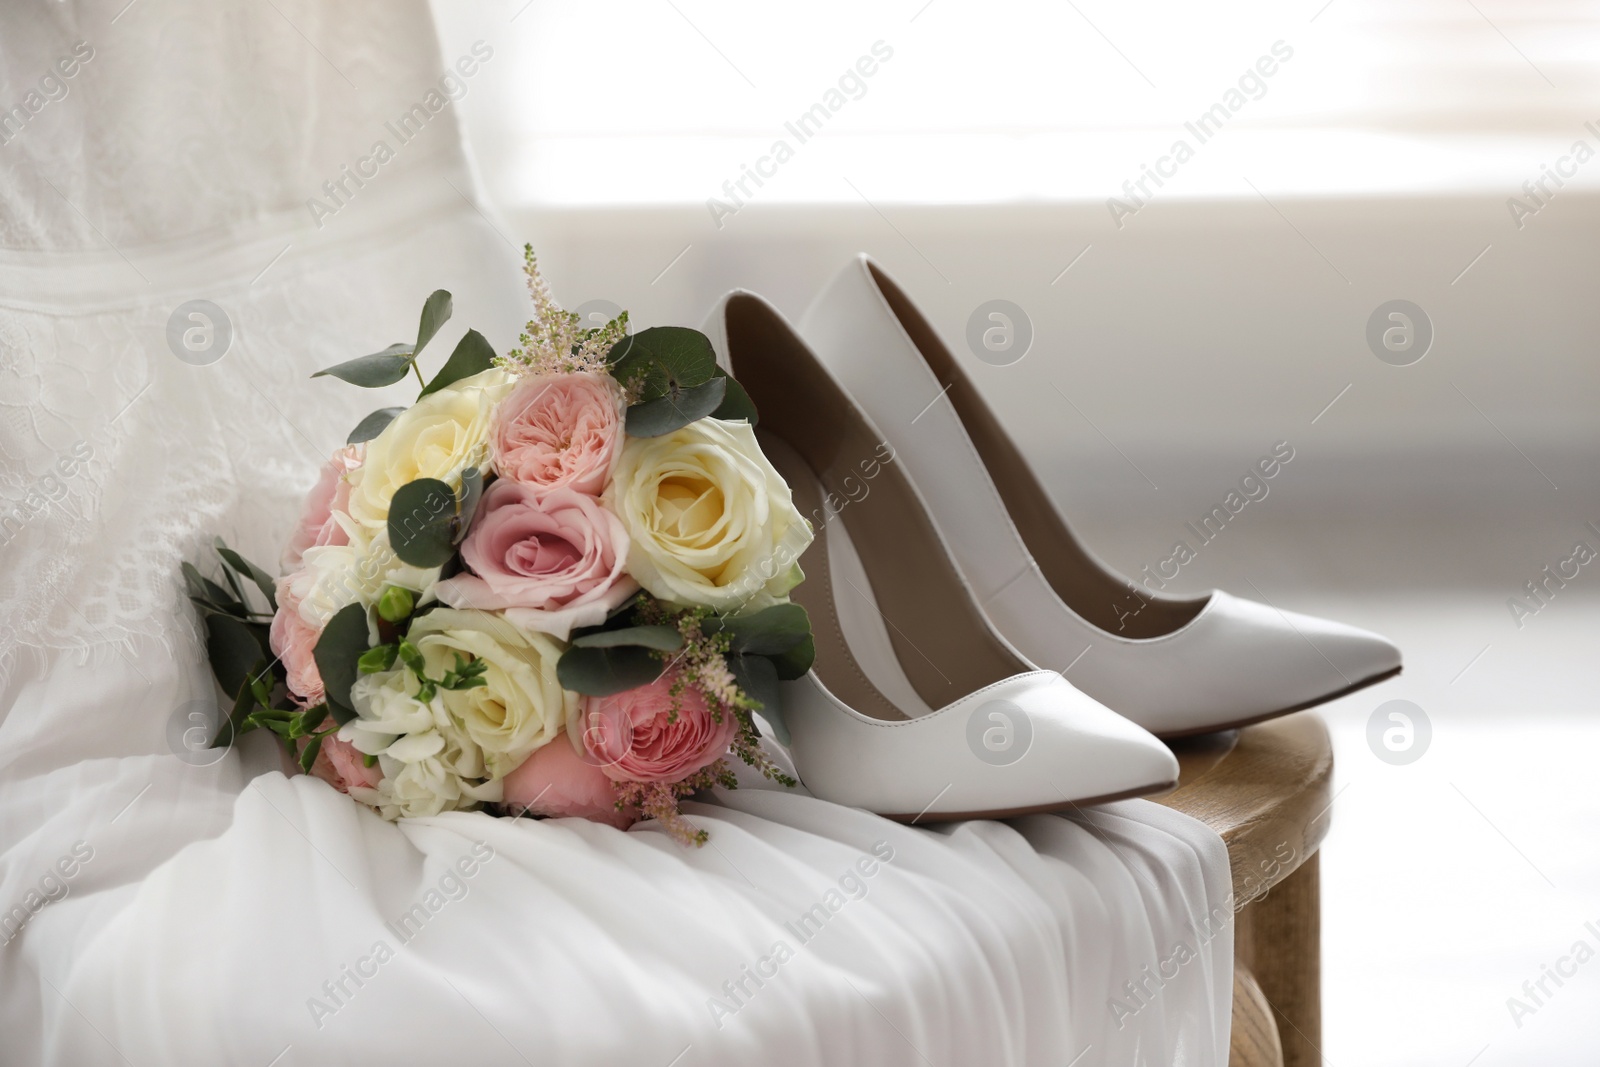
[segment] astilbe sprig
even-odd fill
[[[679,810],[679,799],[719,785],[725,788],[736,788],[737,780],[726,761],[719,758],[708,766],[677,782],[613,782],[618,810],[637,808],[644,817],[657,819],[674,838],[685,844],[704,845],[709,838],[708,832],[693,825]]]
[[[751,705],[751,701],[741,690],[726,660],[732,640],[725,632],[707,635],[704,631],[704,621],[709,615],[708,608],[681,610],[671,621],[684,641],[684,648],[672,658],[678,665],[671,691],[673,699],[671,717],[675,722],[682,694],[690,685],[700,691],[712,713],[714,721],[721,723],[724,714],[732,714]]]
[[[585,328],[578,313],[564,310],[557,304],[539,270],[532,245],[524,247],[524,271],[535,312],[519,338],[521,347],[495,359],[497,365],[517,375],[538,375],[583,372],[608,373],[608,353],[627,335],[628,313],[624,311],[600,328]]]

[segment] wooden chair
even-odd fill
[[[1330,822],[1332,754],[1327,727],[1315,713],[1304,712],[1241,729],[1173,743],[1182,770],[1177,790],[1155,800],[1211,825],[1227,844],[1234,884],[1236,948],[1230,1067],[1315,1067],[1321,1063],[1319,846]]]

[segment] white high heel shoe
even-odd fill
[[[1081,693],[1055,672],[1033,669],[990,627],[965,584],[891,449],[777,310],[755,294],[734,290],[716,306],[705,327],[724,368],[746,389],[759,411],[758,438],[818,535],[799,561],[808,578],[793,594],[811,617],[817,656],[808,676],[783,684],[783,721],[798,773],[813,795],[908,822],[1000,818],[1163,791],[1175,785],[1178,769],[1174,756],[1150,734]]]
[[[992,623],[1033,662],[1066,670],[1081,690],[1158,735],[1169,738],[1241,726],[1319,704],[1392,677],[1401,670],[1400,652],[1391,642],[1371,632],[1245,600],[1220,591],[1194,599],[1178,599],[1141,587],[1110,570],[1077,541],[1022,455],[951,353],[903,291],[867,256],[859,256],[828,285],[801,320],[803,332],[825,364],[878,426],[882,427]]]

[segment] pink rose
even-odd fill
[[[486,490],[461,551],[469,571],[437,584],[437,599],[452,607],[502,611],[517,625],[565,640],[573,628],[598,624],[639,588],[624,570],[630,541],[621,522],[593,497],[565,488],[540,492],[527,485],[501,478]]]
[[[594,496],[601,493],[622,446],[624,399],[620,386],[608,375],[585,372],[536,376],[522,380],[494,411],[491,440],[496,473],[540,491],[567,488]]]
[[[579,755],[567,736],[563,735],[538,749],[503,779],[505,811],[514,816],[526,811],[537,815],[586,818],[624,829],[637,819],[637,810],[618,811],[612,781],[598,768]]]
[[[674,702],[671,677],[662,677],[649,684],[605,697],[584,697],[581,713],[582,739],[587,755],[611,780],[676,783],[715,761],[726,752],[738,729],[735,714],[724,713],[721,722],[715,721],[701,691],[689,685],[679,696],[676,720],[670,719]]]
[[[330,734],[323,739],[310,773],[331,785],[340,792],[349,793],[353,787],[376,788],[382,779],[382,770],[376,762],[370,767],[366,766],[363,754],[335,734]],[[302,752],[307,741],[301,738],[299,746]]]
[[[365,445],[360,443],[339,448],[324,467],[317,483],[306,497],[299,522],[282,555],[281,570],[292,571],[300,568],[304,551],[310,547],[341,546],[348,543],[348,534],[332,517],[332,511],[347,511],[350,489],[346,475],[360,467],[363,460]]]
[[[279,578],[276,584],[278,607],[269,628],[269,643],[273,652],[285,665],[287,688],[308,708],[324,701],[325,691],[314,656],[315,647],[320,636],[320,629],[305,621],[298,609],[299,601],[292,591],[293,573]]]

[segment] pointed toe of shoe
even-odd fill
[[[1058,676],[1054,676],[1064,690],[1053,694],[1058,707],[1055,712],[1067,728],[1040,756],[1077,784],[1076,804],[1091,803],[1165,791],[1178,781],[1179,765],[1171,750],[1147,730],[1072,687]]]
[[[1332,620],[1278,609],[1258,602],[1234,599],[1234,612],[1240,627],[1242,640],[1259,646],[1259,654],[1274,661],[1264,672],[1265,685],[1257,701],[1269,705],[1265,710],[1291,710],[1311,706],[1357,689],[1395,673],[1402,666],[1400,648],[1379,634]]]
[[[797,770],[811,792],[819,798],[866,809],[898,820],[925,823],[963,819],[1008,817],[1163,791],[1177,781],[1177,762],[1169,750],[1151,734],[1089,698],[1052,671],[1019,674],[918,718],[890,721],[867,718],[833,698],[813,676],[786,685],[785,704]]]
[[[1401,651],[1397,645],[1375,632],[1321,618],[1293,613],[1285,613],[1292,620],[1294,628],[1327,660],[1347,688],[1359,686],[1399,671],[1402,665]]]
[[[1377,633],[1323,618],[1292,612],[1218,592],[1186,637],[1183,652],[1191,676],[1197,683],[1187,706],[1134,717],[1161,737],[1174,737],[1236,727],[1309,708],[1383,680],[1401,670],[1401,652],[1395,644]]]

